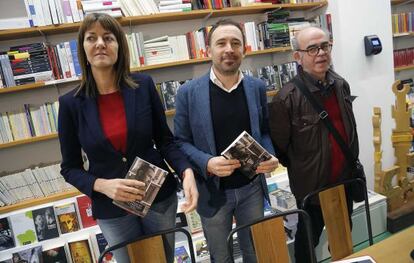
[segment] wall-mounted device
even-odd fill
[[[367,56],[379,54],[382,50],[382,45],[380,40],[378,36],[376,35],[370,35],[364,37],[365,49],[365,55]]]

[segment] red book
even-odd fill
[[[97,224],[95,220],[92,216],[92,210],[91,199],[87,196],[86,195],[82,196],[76,197],[79,210],[79,213],[82,224],[82,227],[85,228],[93,226]]]

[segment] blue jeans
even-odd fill
[[[129,214],[125,216],[111,219],[98,219],[97,221],[109,245],[112,246],[124,241],[155,232],[168,229],[175,227],[177,206],[177,197],[174,192],[169,198],[157,203],[153,203],[147,215],[143,218],[133,214]],[[168,234],[163,241],[167,262],[172,263],[174,260],[174,256],[175,238],[174,234]],[[118,263],[130,263],[126,247],[123,247],[114,251],[114,256]]]
[[[241,225],[252,222],[256,219],[263,217],[264,213],[264,195],[259,176],[248,184],[242,187],[234,189],[225,189],[226,202],[218,211],[214,216],[209,218],[201,216],[204,234],[207,240],[211,261],[213,263],[225,263],[230,262],[230,256],[227,250],[227,237],[232,228],[233,217],[234,215],[237,225]],[[243,258],[243,263],[249,263],[256,262],[256,256],[249,228],[245,228],[237,233],[239,243]]]

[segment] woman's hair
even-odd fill
[[[119,45],[117,62],[114,64],[114,68],[116,76],[116,83],[118,87],[125,85],[131,88],[135,88],[138,86],[130,76],[130,68],[129,49],[125,34],[120,24],[112,17],[106,14],[98,13],[92,13],[85,17],[80,27],[78,34],[78,53],[79,63],[82,70],[82,77],[79,89],[78,88],[77,94],[82,91],[87,97],[97,97],[98,92],[94,78],[92,74],[91,66],[88,62],[86,54],[83,45],[86,31],[97,22],[106,30],[111,32],[115,37]]]

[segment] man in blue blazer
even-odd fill
[[[260,80],[243,75],[239,68],[245,53],[245,36],[239,24],[229,20],[222,20],[213,26],[208,35],[208,46],[207,51],[212,60],[212,68],[207,74],[201,77],[183,85],[178,91],[176,102],[176,115],[174,120],[176,137],[182,150],[188,157],[194,166],[199,193],[198,212],[201,218],[210,253],[211,261],[221,263],[230,262],[230,257],[226,248],[226,239],[232,228],[233,215],[238,226],[247,223],[263,216],[264,197],[267,196],[267,187],[263,173],[270,172],[277,167],[278,161],[274,156],[274,150],[269,136],[267,102],[265,86]],[[232,143],[242,131],[247,131],[272,155],[271,159],[260,163],[256,171],[256,176],[252,179],[247,178],[238,170],[240,162],[234,159],[227,160],[219,154]],[[249,231],[245,230],[238,235],[244,263],[257,262]]]

